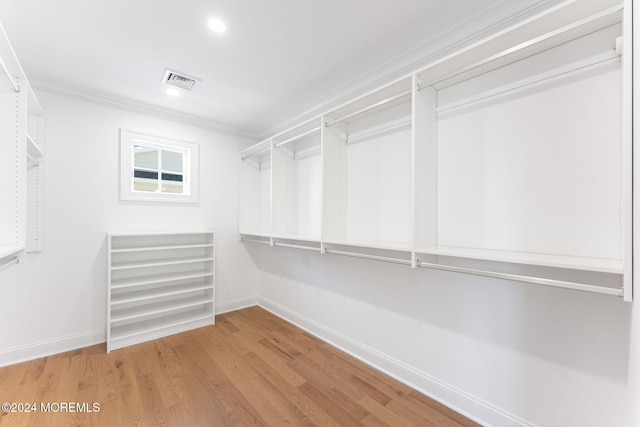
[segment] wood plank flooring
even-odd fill
[[[0,369],[0,402],[35,405],[36,412],[0,412],[0,426],[237,426],[246,425],[269,426],[302,425],[345,426],[477,426],[477,424],[391,378],[373,369],[258,307],[250,308],[216,316],[216,325],[107,353],[103,344]]]

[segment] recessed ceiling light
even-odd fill
[[[177,96],[181,95],[180,94],[179,90],[175,88],[167,88],[166,91],[167,94],[174,97]]]
[[[208,21],[208,25],[211,30],[217,33],[222,33],[226,31],[226,25],[221,19],[217,18],[212,18]]]

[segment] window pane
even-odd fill
[[[162,169],[166,171],[177,172],[183,173],[183,153],[174,151],[162,150]]]
[[[140,168],[158,170],[158,150],[154,148],[147,147],[136,145],[134,147],[134,168]]]
[[[162,174],[162,192],[171,193],[183,193],[184,189],[183,180],[183,176],[180,174],[163,173]]]
[[[133,183],[134,191],[148,191],[153,192],[157,191],[158,187],[158,172],[143,171],[139,170],[134,170],[134,176]]]
[[[182,194],[184,189],[183,184],[182,182],[163,181],[163,185],[162,192],[167,193],[173,193]]]

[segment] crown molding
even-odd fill
[[[427,39],[360,75],[345,82],[336,88],[290,112],[273,122],[260,135],[260,139],[264,139],[272,135],[318,116],[350,101],[392,81],[407,76],[440,58],[444,57],[526,19],[564,1],[565,0],[531,0],[527,7],[516,9],[512,1],[504,0],[491,7]]]
[[[77,88],[61,87],[45,81],[32,81],[31,86],[35,89],[53,94],[65,96],[97,104],[126,110],[138,113],[155,116],[159,118],[178,122],[240,137],[253,139],[257,139],[257,135],[250,131],[202,117],[172,110],[137,101],[127,98],[113,95],[101,92],[88,90],[83,88]]]

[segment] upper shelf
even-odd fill
[[[412,88],[412,77],[405,77],[392,82],[373,92],[360,97],[344,105],[333,110],[325,115],[325,124],[329,126],[363,117],[368,114],[375,113],[407,103],[411,102]]]
[[[623,5],[618,0],[609,0],[604,5],[602,1],[586,0],[584,1],[566,1],[542,13],[497,33],[483,40],[435,61],[416,73],[422,86],[433,86],[439,89],[455,84],[544,51],[552,47],[563,44],[599,30],[621,22]]]
[[[242,160],[249,158],[258,158],[262,156],[266,155],[270,153],[271,145],[271,138],[260,142],[249,147],[241,151],[241,156]]]
[[[18,254],[23,250],[25,249],[24,246],[0,246],[0,259],[10,257]]]

